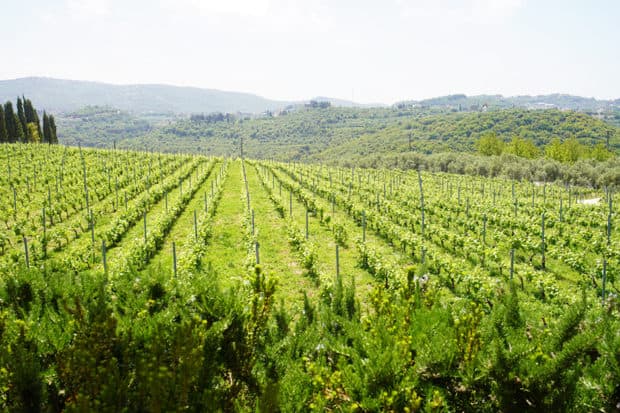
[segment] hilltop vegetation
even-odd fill
[[[515,137],[526,139],[538,147],[548,144],[554,139],[566,140],[574,137],[581,144],[591,146],[609,141],[612,152],[620,150],[620,133],[618,129],[583,113],[552,110],[541,111],[513,110],[490,111],[485,113],[458,113],[421,110],[328,108],[324,109],[305,109],[277,116],[209,122],[185,120],[158,129],[137,139],[129,139],[124,143],[126,147],[204,152],[220,155],[240,144],[240,138],[244,141],[245,155],[257,158],[274,158],[284,160],[307,160],[324,161],[348,159],[368,155],[384,155],[414,151],[424,153],[453,152],[474,152],[479,138],[485,134],[493,133],[506,143]]]
[[[134,116],[128,113],[111,107],[88,106],[78,111],[63,115],[59,119],[59,134],[63,144],[76,146],[82,144],[87,146],[108,148],[114,145],[114,141],[119,141],[135,136],[140,136],[152,130],[157,123],[165,121],[170,114],[152,115],[148,118]]]

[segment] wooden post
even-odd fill
[[[611,211],[608,215],[607,222],[607,243],[609,247],[611,244],[611,240],[610,242],[611,236],[611,216],[612,218]]]
[[[365,210],[363,210],[362,215],[362,220],[363,238],[363,242],[367,241],[366,240],[366,214]]]
[[[514,216],[517,217],[518,204],[516,200],[515,199],[514,206]]]
[[[602,301],[603,305],[605,301],[606,289],[606,271],[607,263],[606,259],[603,259],[602,279]]]
[[[256,234],[255,233],[255,216],[253,208],[251,211],[251,219],[252,231],[252,235]]]
[[[92,211],[91,209],[89,212],[89,220],[91,236],[91,241],[93,249],[93,252],[95,249],[95,244],[94,225],[94,221]]]
[[[511,282],[513,280],[514,270],[514,249],[511,249],[510,252],[510,278]]]
[[[46,229],[46,209],[44,206],[42,209],[42,214],[43,234],[43,242],[42,244],[44,257],[46,257],[47,244]]]
[[[466,217],[469,218],[470,203],[469,198],[468,196],[466,199]]]
[[[26,267],[29,268],[30,264],[29,259],[29,255],[27,239],[24,235],[23,239],[25,255],[25,259]]]
[[[417,173],[419,186],[420,194],[421,216],[421,233],[422,237],[424,237],[425,225],[425,215],[423,185],[422,181],[420,168],[418,166]]]
[[[541,216],[541,250],[542,264],[542,268],[545,269],[546,268],[545,255],[545,213],[543,212]]]
[[[258,241],[255,241],[255,250],[256,260],[256,264],[260,264],[260,253],[259,251],[260,245]]]
[[[102,240],[102,258],[104,270],[104,274],[108,275],[107,274],[108,270],[107,266],[107,262],[106,247],[105,240]]]
[[[172,242],[173,263],[173,270],[174,276],[176,279],[177,275],[177,263],[176,250],[176,246],[175,242]]]
[[[487,220],[487,216],[486,213],[483,217],[483,244],[486,244],[486,234]]]
[[[340,276],[339,265],[339,247],[337,243],[336,246],[336,274],[338,278]]]

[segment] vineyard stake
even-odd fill
[[[196,210],[194,210],[193,217],[194,228],[195,236],[196,241],[198,241],[198,237],[197,220],[197,214]]]
[[[173,262],[173,270],[174,276],[176,279],[177,275],[177,263],[176,250],[176,246],[175,242],[172,242],[172,246]]]
[[[42,209],[42,214],[43,234],[43,249],[44,257],[46,257],[47,244],[46,227],[46,210],[44,206]]]
[[[27,239],[24,235],[23,239],[25,255],[25,259],[26,267],[28,268],[30,267],[29,256]]]
[[[91,209],[89,212],[89,220],[91,235],[91,241],[93,249],[94,250],[95,249],[95,245],[94,226],[94,221],[92,211]]]
[[[255,216],[253,208],[251,211],[251,219],[252,231],[252,235],[255,235]]]
[[[602,301],[603,305],[605,301],[606,279],[606,271],[607,263],[606,259],[603,259],[602,279]]]
[[[514,249],[511,249],[510,252],[510,278],[511,282],[513,280],[514,268]]]
[[[424,238],[425,222],[424,197],[423,186],[420,168],[418,167],[417,171],[420,194],[421,214],[421,234]]]
[[[255,247],[256,263],[257,265],[260,264],[260,255],[259,251],[260,245],[258,241],[255,241]]]
[[[144,232],[144,242],[146,245],[147,241],[147,215],[145,211],[143,214]]]
[[[340,265],[339,258],[339,247],[337,243],[336,246],[336,274],[338,278],[340,276],[339,263]]]
[[[363,238],[363,242],[366,242],[366,213],[364,209],[362,212],[362,220]]]
[[[542,264],[542,268],[545,269],[546,268],[545,255],[545,213],[543,212],[541,216],[541,246]]]
[[[104,274],[108,275],[107,274],[108,271],[107,264],[106,247],[105,240],[102,240],[102,258],[104,270]]]
[[[612,218],[611,211],[608,215],[607,222],[607,243],[609,247],[611,243],[610,239],[611,237],[611,216]]]

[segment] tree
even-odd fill
[[[501,155],[504,150],[505,144],[503,141],[496,136],[495,132],[488,132],[480,137],[476,144],[476,148],[480,154],[487,156],[496,155]]]
[[[597,143],[590,151],[590,152],[589,156],[594,159],[598,161],[604,161],[610,159],[613,155],[614,154],[610,151],[608,149],[603,143]]]
[[[585,147],[579,143],[577,139],[573,136],[563,142],[562,144],[564,156],[564,162],[573,163],[580,159],[583,155],[585,151]]]
[[[0,106],[0,143],[4,143],[8,142],[8,136],[6,126],[6,122],[5,122],[3,106],[1,104]]]
[[[4,106],[4,115],[7,132],[8,138],[8,142],[12,143],[16,142],[19,136],[18,131],[18,122],[16,122],[17,115],[15,115],[12,102],[11,101],[7,101]]]
[[[57,132],[56,129],[55,120],[53,116],[54,115],[49,115],[48,119],[50,126],[51,133],[50,134],[50,143],[54,144],[58,144]]]
[[[24,99],[24,107],[26,122],[29,123],[33,123],[36,125],[39,136],[42,136],[42,132],[39,118],[37,112],[29,99]]]
[[[562,143],[558,138],[554,138],[545,148],[544,150],[547,157],[557,161],[562,162],[564,158],[563,151]]]
[[[27,124],[28,132],[28,142],[33,143],[40,143],[41,141],[41,137],[39,134],[37,126],[34,122],[30,122]]]
[[[27,126],[28,120],[27,120],[22,99],[19,97],[17,97],[17,113],[19,121],[19,125],[18,126],[22,129],[22,133],[25,138],[26,142],[28,139],[28,130]]]
[[[51,143],[51,129],[49,121],[49,118],[45,111],[43,113],[43,142],[48,144]]]
[[[518,136],[515,136],[511,141],[508,146],[507,151],[517,156],[526,158],[531,159],[538,157],[541,151],[536,147],[532,141]]]

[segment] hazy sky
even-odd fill
[[[41,76],[120,83],[163,83],[249,92],[276,99],[304,99],[319,95],[369,102],[392,103],[399,100],[424,98],[455,93],[478,94],[540,94],[557,92],[604,98],[620,98],[620,0],[291,0],[32,0],[28,1],[0,0],[0,36],[3,40],[0,79]]]

